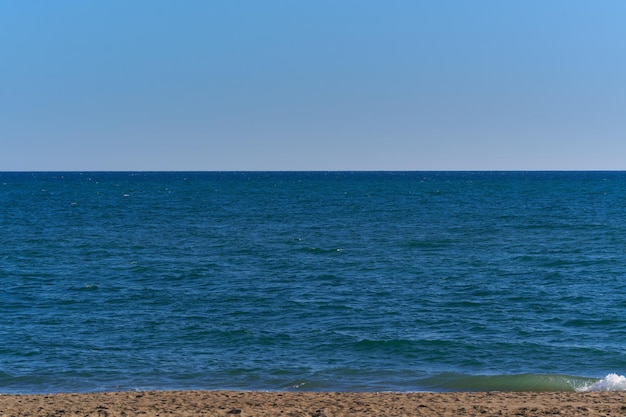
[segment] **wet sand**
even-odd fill
[[[541,393],[525,392],[519,393],[497,392],[465,393],[331,393],[275,392],[191,391],[158,391],[154,392],[128,392],[39,395],[0,395],[0,416],[228,416],[290,416],[326,417],[337,416],[545,416],[626,416],[626,392],[554,393]]]

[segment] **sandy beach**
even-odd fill
[[[465,393],[326,393],[199,391],[154,391],[150,392],[126,392],[38,395],[0,395],[0,416],[212,416],[302,416],[319,417],[342,416],[552,416],[626,416],[626,392],[554,393],[541,393],[525,392],[519,393],[497,392]]]

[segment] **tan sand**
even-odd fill
[[[626,416],[626,392],[558,393],[510,393],[504,392],[482,393],[344,393],[246,392],[217,391],[168,391],[164,392],[130,392],[40,395],[0,395],[0,416],[220,416],[233,417],[256,416],[316,417],[349,416],[550,416]]]

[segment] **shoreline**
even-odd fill
[[[408,393],[302,392],[218,391],[139,391],[133,392],[66,393],[54,394],[0,394],[0,416],[52,415],[57,416],[162,416],[166,415],[187,416],[297,416],[320,417],[343,416],[498,416],[541,416],[545,415],[584,416],[609,416],[626,415],[626,391],[562,392],[453,392],[443,393],[421,392]]]

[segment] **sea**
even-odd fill
[[[0,393],[34,393],[166,390],[353,391],[357,392],[540,391],[626,390],[626,172],[480,172],[0,172]]]

